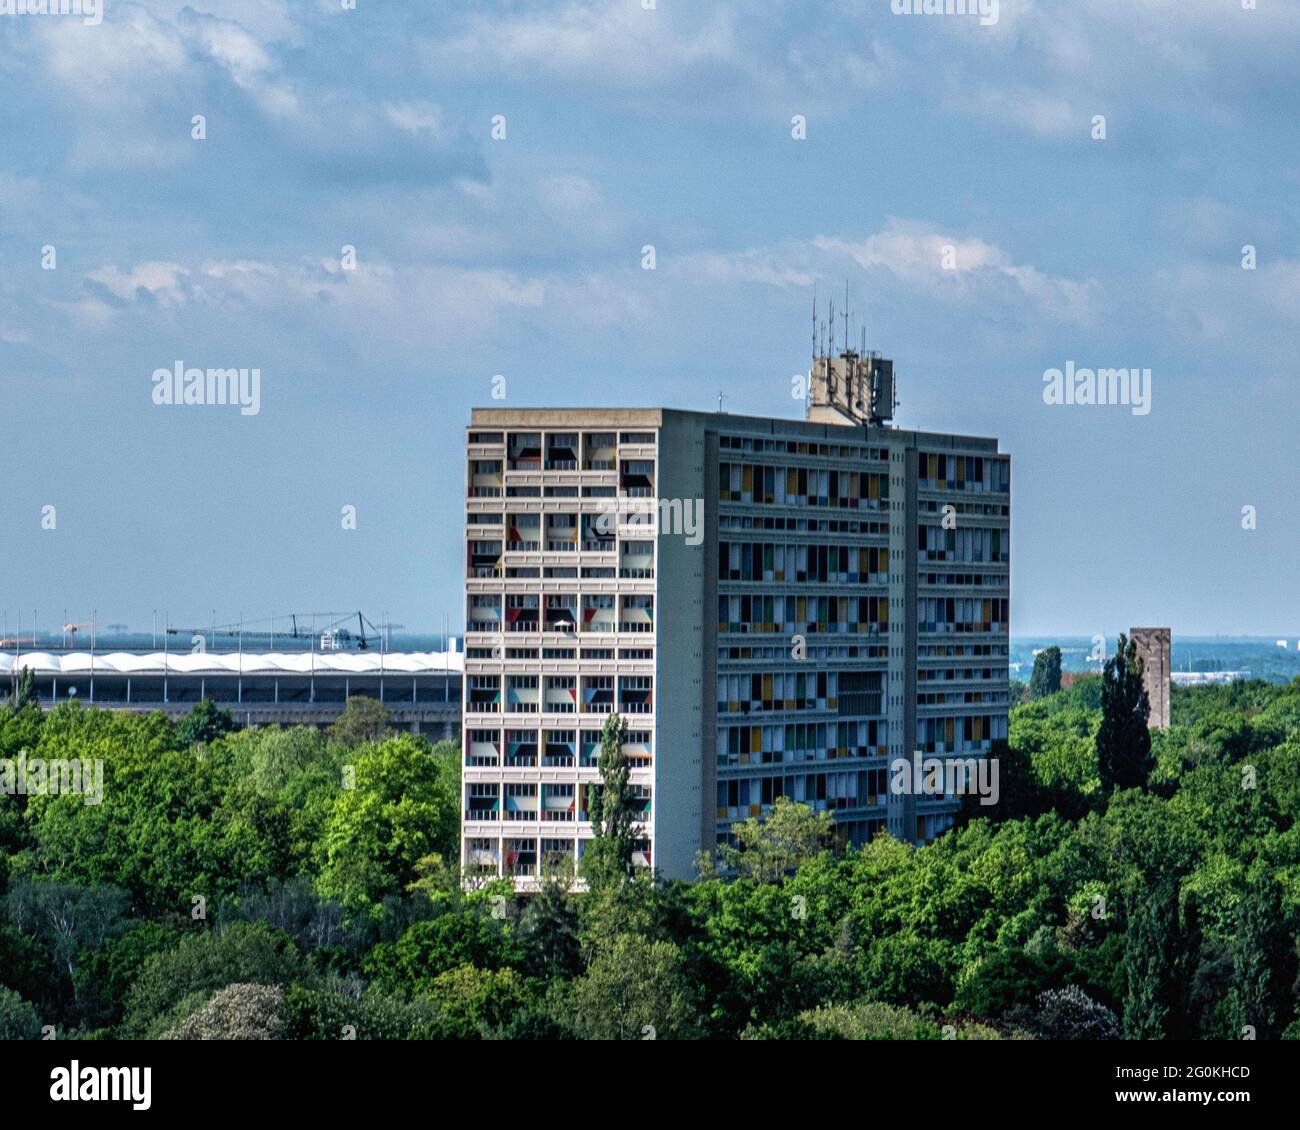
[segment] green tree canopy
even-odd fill
[[[1033,699],[1040,699],[1059,692],[1061,688],[1061,652],[1059,647],[1051,646],[1041,651],[1035,656],[1030,683],[1030,694]]]
[[[387,733],[387,723],[390,713],[379,701],[365,696],[355,695],[349,697],[343,711],[330,728],[330,737],[348,747],[354,747],[363,743],[381,741]]]
[[[1102,682],[1102,717],[1096,740],[1098,764],[1102,787],[1106,791],[1145,787],[1152,767],[1151,744],[1148,722],[1150,710],[1148,696],[1143,684],[1142,662],[1137,653],[1136,643],[1121,633],[1115,655],[1106,662]]]
[[[452,752],[436,753],[421,739],[402,735],[360,749],[353,766],[354,786],[340,790],[325,824],[319,885],[322,895],[339,899],[348,909],[372,908],[387,895],[399,893],[418,878],[417,865],[423,857],[433,854],[459,856],[459,800],[458,767]]]

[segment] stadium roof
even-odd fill
[[[93,655],[89,652],[55,653],[34,651],[17,654],[0,653],[0,675],[10,675],[15,668],[31,668],[38,673],[83,675],[91,673],[152,674],[330,674],[384,675],[454,673],[463,673],[463,652],[324,652],[259,653],[163,652],[140,653],[114,652]]]

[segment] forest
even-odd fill
[[[508,883],[458,873],[459,746],[388,734],[374,709],[350,709],[333,729],[232,729],[228,715],[204,701],[182,722],[66,704],[44,713],[20,694],[0,711],[0,753],[9,775],[0,799],[0,1038],[115,1039],[1300,1039],[1296,986],[1300,900],[1300,682],[1175,689],[1169,729],[1115,734],[1098,676],[1062,691],[1038,685],[1012,713],[996,807],[971,806],[951,832],[920,848],[881,835],[860,849],[836,845],[830,814],[783,801],[739,829],[736,847],[701,861],[698,880],[665,882],[627,867],[617,748],[601,753],[606,785],[596,848],[584,856],[584,891],[558,867],[537,893],[518,897]],[[13,762],[103,762],[101,796],[12,789]],[[1106,752],[1137,740],[1142,756],[1125,767]]]

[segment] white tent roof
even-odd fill
[[[269,674],[278,672],[304,674],[379,674],[382,668],[384,674],[463,673],[463,654],[459,652],[391,652],[383,654],[370,651],[359,653],[265,653],[115,652],[93,655],[93,669],[97,673],[146,674],[156,673],[195,674]],[[15,668],[33,668],[37,673],[62,674],[89,674],[92,670],[92,657],[89,652],[55,653],[35,651],[16,654],[0,652],[0,675],[10,675]]]

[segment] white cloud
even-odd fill
[[[675,262],[666,263],[664,267],[676,277],[709,284],[756,284],[784,288],[811,288],[819,274],[807,265],[807,246],[795,244],[775,248],[758,248],[735,252],[698,252],[685,255]]]
[[[725,6],[714,9],[702,22],[692,21],[685,11],[644,10],[636,3],[611,4],[584,0],[573,0],[552,10],[525,12],[478,12],[464,21],[459,32],[430,45],[431,56],[440,63],[478,72],[489,58],[503,74],[521,70],[585,78],[624,85],[662,82],[667,73],[731,62],[737,54],[734,14]]]
[[[88,278],[124,301],[136,301],[146,298],[166,307],[182,305],[189,297],[188,272],[182,265],[173,262],[152,261],[140,263],[124,273],[111,263],[89,273]]]
[[[439,107],[431,102],[421,101],[419,102],[385,103],[384,110],[387,117],[398,128],[411,134],[427,133],[438,139],[443,138],[445,131],[444,117]]]
[[[934,304],[950,312],[956,307],[974,316],[998,317],[1004,312],[1028,312],[1050,322],[1074,325],[1094,324],[1105,301],[1098,282],[1054,276],[1031,265],[1016,262],[1006,250],[979,238],[954,236],[926,223],[891,218],[882,230],[862,238],[820,235],[810,239],[733,252],[697,252],[660,264],[671,275],[707,285],[756,285],[800,289],[831,283],[831,294],[854,269],[886,277],[871,284],[890,287],[891,292],[910,292],[914,301]],[[950,270],[943,267],[946,258],[954,264]]]
[[[962,301],[998,303],[1011,296],[986,286],[991,281],[1009,282],[1040,314],[1066,323],[1085,324],[1095,319],[1102,297],[1098,283],[1049,275],[1030,265],[1016,263],[1006,250],[980,239],[957,237],[921,223],[891,218],[884,229],[858,242],[820,235],[812,242],[816,249],[830,256],[846,256],[863,269],[882,268],[914,288],[948,300],[958,296]]]

